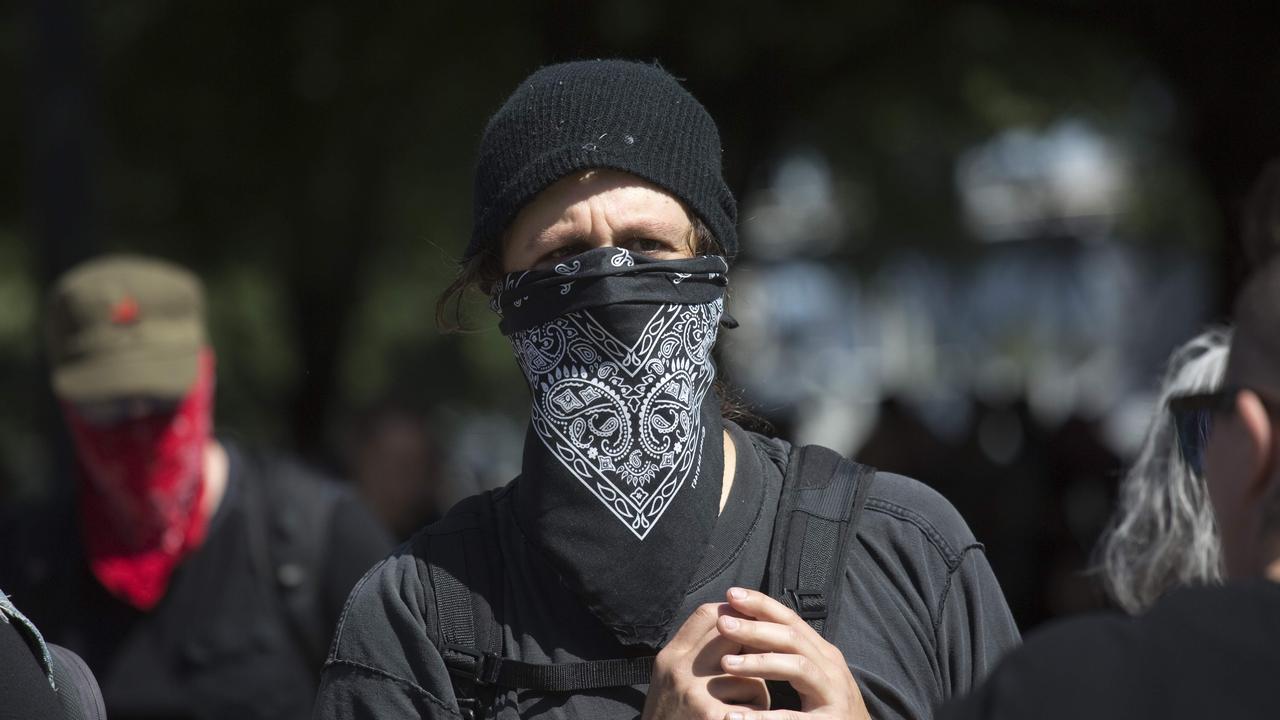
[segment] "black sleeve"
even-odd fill
[[[353,494],[347,494],[336,503],[331,517],[325,556],[325,572],[321,592],[322,611],[331,628],[336,623],[346,600],[356,582],[376,563],[388,554],[393,546],[389,533],[359,498]]]
[[[313,720],[416,720],[420,718],[460,718],[446,667],[427,633],[429,599],[422,564],[406,549],[378,564],[356,585],[338,623],[334,641],[322,675]]]
[[[1019,645],[1020,634],[997,581],[981,546],[972,546],[964,551],[960,561],[950,573],[937,620],[937,638],[948,683],[947,694],[952,697],[964,695],[980,682],[1007,652]]]
[[[852,549],[839,603],[842,611],[829,639],[842,650],[872,716],[880,720],[920,720],[931,717],[935,707],[970,690],[983,678],[1000,656],[1017,645],[1020,636],[981,546],[955,508],[936,491],[910,478],[880,471],[870,489]]]
[[[1122,642],[1123,620],[1107,618],[1082,618],[1058,623],[1034,634],[1024,646],[1006,656],[982,683],[966,696],[942,707],[937,714],[938,720],[1011,720],[1025,718],[1044,720],[1088,718],[1124,718],[1145,716],[1141,707],[1129,706],[1124,693],[1117,692],[1113,682],[1133,677],[1135,670]]]

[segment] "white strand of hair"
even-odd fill
[[[1140,453],[1120,484],[1117,510],[1098,547],[1098,568],[1106,591],[1121,608],[1132,615],[1144,611],[1174,587],[1220,583],[1222,576],[1219,536],[1204,481],[1191,472],[1181,458],[1176,434],[1166,406],[1170,397],[1181,394],[1212,391],[1221,387],[1231,335],[1229,328],[1216,327],[1203,332],[1174,351],[1161,384],[1160,395]]]

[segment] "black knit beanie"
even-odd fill
[[[721,145],[716,125],[706,110],[674,77],[656,65],[620,60],[574,61],[542,68],[522,82],[487,124],[479,146],[473,193],[473,235],[462,259],[464,263],[484,250],[495,249],[499,237],[522,207],[549,185],[571,173],[592,168],[607,168],[627,172],[655,184],[678,198],[707,225],[726,257],[737,254],[736,203],[721,174]]]

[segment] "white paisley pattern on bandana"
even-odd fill
[[[633,345],[624,344],[592,317],[590,310],[572,312],[511,336],[517,359],[533,393],[532,427],[554,457],[642,541],[687,483],[696,488],[705,434],[700,409],[716,375],[711,355],[723,309],[723,299],[700,305],[660,305]]]

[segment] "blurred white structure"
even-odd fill
[[[907,251],[895,256],[866,281],[822,257],[843,214],[823,204],[835,197],[826,165],[806,154],[783,162],[774,183],[795,182],[798,188],[774,187],[747,202],[752,251],[764,245],[766,260],[734,271],[730,309],[742,326],[721,336],[730,378],[764,414],[788,420],[798,442],[824,444],[847,453],[855,452],[875,426],[880,400],[892,396],[907,402],[939,437],[952,440],[969,431],[972,401],[998,406],[1024,398],[1038,423],[1051,429],[1072,416],[1101,422],[1109,445],[1124,457],[1137,448],[1150,416],[1150,391],[1168,350],[1198,331],[1206,317],[1208,282],[1201,257],[1194,252],[1113,242],[1116,221],[1128,201],[1130,182],[1121,148],[1078,122],[1065,121],[1040,134],[1013,129],[964,155],[956,169],[957,188],[974,234],[985,243],[973,250],[978,262],[960,266]],[[994,422],[977,429],[981,447],[998,463],[1014,458],[1023,430]]]
[[[989,142],[964,153],[956,164],[955,180],[969,226],[976,236],[991,242],[1027,239],[1051,233],[1088,241],[1108,239],[1115,221],[1130,200],[1130,181],[1123,149],[1079,120],[1067,119],[1040,133],[1026,128],[1007,129]]]

